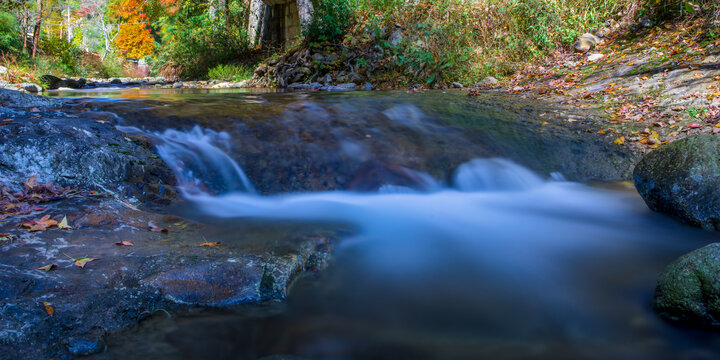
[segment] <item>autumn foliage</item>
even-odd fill
[[[115,45],[120,53],[129,58],[142,58],[153,53],[155,48],[155,44],[151,29],[149,25],[150,19],[144,11],[144,7],[148,1],[134,0],[121,0],[114,4],[112,11],[113,16],[123,21],[118,28],[118,35],[115,41]]]

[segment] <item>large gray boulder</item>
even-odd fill
[[[646,203],[652,210],[673,216],[688,224],[710,230],[720,230],[720,168],[720,137],[704,134],[690,137],[672,143],[646,155],[635,168],[633,175],[635,187]]]
[[[681,257],[667,267],[661,276],[655,291],[654,308],[663,318],[698,326],[720,326],[720,243],[714,243],[696,250]]]

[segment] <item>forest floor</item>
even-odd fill
[[[720,35],[701,20],[672,24],[663,24],[653,27],[620,30],[606,38],[604,42],[585,54],[575,53],[557,53],[543,63],[526,66],[523,70],[499,83],[470,89],[471,96],[482,90],[496,89],[528,97],[538,98],[574,107],[601,110],[608,116],[590,125],[588,130],[614,137],[614,142],[642,152],[646,152],[678,139],[700,133],[720,133]],[[583,121],[569,117],[566,122]],[[543,125],[548,123],[538,119]]]

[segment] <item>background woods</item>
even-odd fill
[[[337,53],[337,61],[317,61],[312,67],[331,69],[345,66],[368,73],[380,81],[392,81],[397,85],[409,83],[445,83],[451,81],[471,82],[485,76],[503,77],[515,73],[527,63],[558,51],[571,50],[573,42],[583,33],[645,18],[657,22],[694,18],[705,19],[711,28],[717,28],[720,6],[712,0],[606,0],[600,1],[516,0],[300,0],[61,0],[5,0],[0,6],[0,55],[6,71],[0,75],[6,80],[35,80],[45,72],[61,76],[96,76],[100,77],[161,75],[171,79],[199,79],[218,76],[225,80],[249,79],[256,64],[304,46],[326,53]]]

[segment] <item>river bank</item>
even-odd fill
[[[619,146],[628,146],[645,154],[673,141],[697,134],[707,133],[716,134],[720,132],[720,40],[704,19],[674,23],[656,24],[646,19],[631,26],[607,33],[597,44],[584,52],[558,53],[541,64],[530,64],[517,74],[500,82],[491,81],[478,84],[478,89],[495,89],[527,97],[537,98],[582,109],[600,110],[606,116],[592,128],[597,133],[609,134]],[[570,124],[574,119],[566,119]]]

